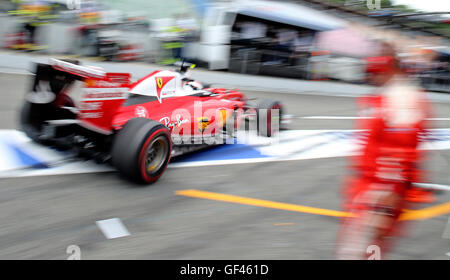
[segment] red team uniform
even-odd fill
[[[423,175],[419,167],[424,153],[418,148],[426,135],[427,120],[430,116],[430,105],[426,98],[426,93],[404,76],[396,75],[380,88],[377,94],[360,98],[358,102],[360,109],[360,118],[357,123],[357,129],[363,130],[359,133],[358,142],[361,146],[360,154],[352,159],[352,173],[344,189],[344,209],[357,217],[344,219],[338,239],[340,243],[337,253],[339,258],[348,259],[365,258],[367,246],[376,245],[386,251],[387,246],[386,237],[395,233],[398,219],[405,204],[413,194],[423,192],[411,187],[412,182],[421,182]],[[382,229],[378,228],[370,233],[370,228],[374,228],[383,223]]]
[[[383,89],[383,94],[360,98],[359,105],[363,108],[360,115],[362,118],[357,121],[357,129],[363,130],[358,140],[362,147],[361,155],[353,157],[353,167],[359,180],[366,182],[362,184],[353,184],[345,191],[350,201],[361,191],[372,189],[392,191],[402,195],[410,188],[411,182],[421,182],[423,175],[419,165],[423,158],[423,151],[419,150],[419,145],[426,136],[426,119],[430,116],[429,103],[425,98],[425,94],[417,88],[408,84],[404,84],[400,81],[395,81]]]

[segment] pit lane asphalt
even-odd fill
[[[337,218],[179,196],[174,193],[181,190],[193,189],[336,210],[340,209],[340,191],[347,169],[347,158],[324,159],[203,167],[168,169],[162,178],[155,184],[147,187],[137,186],[122,179],[115,173],[108,173],[0,179],[0,259],[65,259],[69,256],[65,250],[70,245],[78,245],[81,249],[81,259],[333,259],[333,252],[338,224]],[[446,253],[450,252],[450,240],[441,238],[448,223],[448,214],[427,220],[412,222],[406,237],[399,241],[390,257],[396,259],[449,259]],[[251,97],[280,99],[288,107],[288,113],[298,117],[324,115],[356,116],[355,98],[316,95],[315,93],[298,95],[245,91]],[[17,129],[17,116],[23,96],[29,83],[29,75],[0,74],[0,86],[2,102],[0,102],[0,129]],[[449,184],[448,174],[450,151],[431,152],[427,165],[431,171],[430,180],[434,183]],[[351,129],[353,120],[315,120],[294,118],[290,127],[294,129]],[[96,225],[95,221],[118,217],[132,235],[116,239],[107,240]],[[435,117],[450,117],[448,103],[435,103]],[[439,203],[450,201],[450,193],[438,195]],[[450,121],[435,122],[437,127],[450,127]]]

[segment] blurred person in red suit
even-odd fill
[[[407,202],[432,202],[434,198],[432,192],[419,189],[412,186],[412,182],[419,182],[423,181],[424,172],[419,168],[424,156],[423,151],[419,150],[419,146],[425,137],[428,126],[426,119],[430,117],[431,109],[425,91],[420,88],[417,83],[408,77],[395,55],[395,51],[391,45],[383,43],[380,56],[367,58],[368,81],[377,87],[374,94],[358,98],[358,104],[361,118],[357,121],[356,128],[362,130],[358,141],[361,146],[360,154],[351,159],[351,169],[353,174],[349,177],[344,188],[344,208],[352,217],[343,218],[338,235],[336,250],[336,256],[340,259],[367,259],[368,249],[371,245],[377,245],[382,255],[389,251],[389,240],[400,231],[399,217]]]

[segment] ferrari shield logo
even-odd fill
[[[159,77],[157,78],[156,79],[157,85],[159,89],[161,89],[163,85],[163,79]]]
[[[156,85],[156,91],[157,97],[159,101],[160,103],[161,101],[161,92],[163,88],[168,82],[174,78],[174,76],[162,76],[160,77],[155,77]]]

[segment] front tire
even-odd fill
[[[281,123],[282,107],[280,102],[269,99],[264,99],[258,104],[257,109],[257,130],[259,134],[263,136],[270,137],[279,131]],[[277,115],[277,111],[273,110],[279,110]]]
[[[169,129],[160,123],[153,120],[142,118],[134,118],[127,122],[123,128],[119,131],[114,140],[112,150],[112,163],[122,175],[138,183],[152,183],[158,180],[164,172],[170,160],[172,145],[170,133]]]

